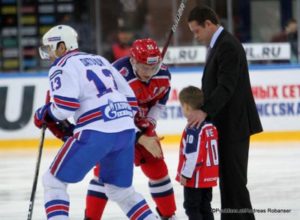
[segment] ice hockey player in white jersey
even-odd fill
[[[50,94],[53,101],[39,108],[35,114],[35,125],[40,128],[45,124],[63,124],[67,118],[73,117],[75,122],[74,135],[67,138],[49,168],[43,176],[44,196],[47,219],[52,220],[68,220],[70,200],[66,190],[69,183],[75,183],[81,181],[91,168],[100,163],[102,168],[100,179],[104,183],[107,197],[118,204],[129,219],[142,219],[149,220],[156,219],[143,197],[132,188],[134,152],[135,128],[133,118],[137,105],[134,93],[119,72],[103,57],[78,51],[77,33],[72,27],[64,25],[59,25],[52,28],[42,38],[43,45],[39,48],[41,59],[50,59],[53,63],[49,71],[49,78]],[[60,129],[52,127],[51,131]]]

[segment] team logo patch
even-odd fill
[[[108,104],[100,107],[100,109],[103,115],[102,116],[104,121],[109,121],[124,117],[133,117],[133,113],[131,108],[128,102],[114,102],[110,100],[108,100]]]
[[[127,77],[129,73],[129,72],[128,68],[124,67],[119,71],[123,76],[123,77]]]
[[[57,36],[58,37],[52,37],[48,38],[48,40],[49,42],[54,41],[61,41],[61,37]]]

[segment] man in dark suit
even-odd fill
[[[249,219],[255,219],[247,186],[247,170],[250,135],[263,131],[251,90],[248,68],[245,52],[240,42],[222,27],[215,12],[211,8],[204,6],[200,7],[196,7],[189,13],[188,24],[190,29],[196,39],[208,47],[208,55],[202,78],[202,86],[205,100],[201,110],[195,110],[188,120],[189,126],[199,126],[202,121],[207,118],[213,121],[217,127],[219,132],[219,156],[220,178],[221,206],[222,210],[221,217],[222,220]]]

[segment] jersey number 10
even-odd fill
[[[206,145],[207,155],[206,162],[206,166],[218,165],[219,164],[218,151],[218,147],[217,140],[213,139],[209,141],[208,141]]]

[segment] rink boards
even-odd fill
[[[265,133],[253,136],[252,141],[300,141],[300,65],[287,65],[279,66],[250,66],[250,76],[252,85],[252,89]],[[11,73],[7,74],[0,74],[0,148],[23,147],[30,147],[38,145],[40,135],[40,131],[33,126],[33,115],[35,110],[44,103],[46,93],[48,87],[47,73],[34,73],[26,74]],[[178,143],[182,131],[187,121],[183,118],[178,101],[178,94],[181,89],[189,85],[193,85],[201,87],[201,80],[203,68],[199,67],[174,67],[169,69],[172,74],[170,98],[167,104],[166,111],[161,114],[157,130],[159,135],[164,136],[167,143]],[[46,146],[59,146],[61,142],[56,139],[48,132],[46,136]]]

